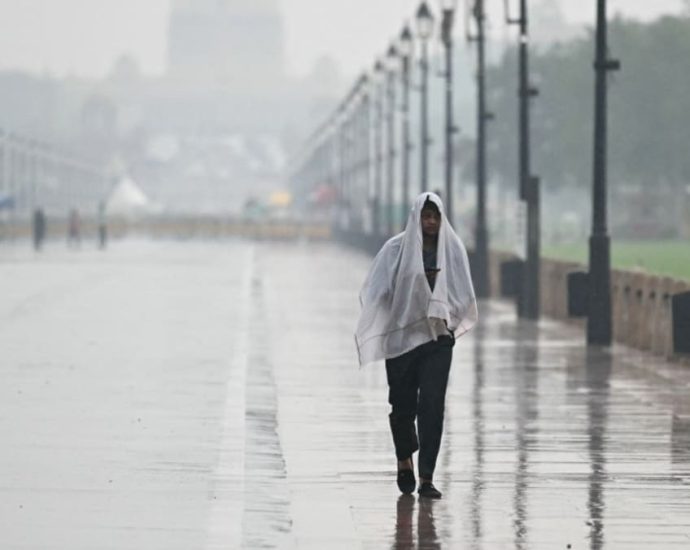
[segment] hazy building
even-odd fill
[[[347,90],[338,68],[332,61],[321,60],[307,78],[291,78],[285,74],[283,19],[276,0],[170,0],[167,73],[157,78],[142,74],[134,57],[122,55],[104,80],[42,78],[0,71],[0,119],[13,131],[42,139],[107,167],[111,184],[117,177],[134,177],[141,191],[161,213],[227,213],[240,211],[247,200],[261,200],[284,186],[282,176],[289,144],[298,144],[329,113],[339,96]],[[42,193],[56,205],[58,199],[65,201],[63,210],[74,207],[95,212],[95,205],[106,196],[85,196],[75,203],[76,192],[65,193],[63,183],[55,179]],[[0,177],[0,195],[7,186]]]
[[[284,38],[283,19],[276,0],[172,0],[168,44],[168,75],[179,82],[206,87],[219,85],[228,88],[251,92],[280,82],[284,75]]]

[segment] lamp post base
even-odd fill
[[[477,298],[490,298],[489,260],[488,253],[488,236],[487,231],[484,227],[476,229],[475,248],[473,256],[474,263],[471,267],[475,294]]]
[[[589,288],[589,296],[587,330],[587,344],[592,345],[598,345],[607,346],[611,344],[612,338],[612,323],[610,277],[610,237],[606,234],[595,234],[590,237]]]
[[[522,298],[520,316],[532,320],[538,320],[540,316],[540,241],[541,237],[540,208],[540,182],[538,177],[531,177],[529,183],[529,190],[527,202],[527,251],[523,275]]]

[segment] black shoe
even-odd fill
[[[400,491],[404,494],[408,495],[413,493],[416,486],[416,481],[413,470],[409,469],[399,470],[397,474],[397,484]]]
[[[418,493],[420,497],[434,499],[438,499],[442,498],[442,493],[435,488],[432,482],[423,482],[418,489]]]

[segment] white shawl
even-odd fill
[[[451,331],[458,337],[470,330],[477,321],[477,307],[469,269],[469,263],[465,247],[446,219],[441,199],[434,193],[427,192],[418,196],[409,215],[405,231],[388,240],[376,256],[360,293],[361,312],[355,336],[361,366],[378,360],[396,357]],[[437,266],[441,270],[437,273],[433,293],[428,283],[423,266],[422,245],[421,212],[426,199],[436,204],[441,212],[441,222],[438,235]]]

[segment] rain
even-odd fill
[[[0,0],[0,549],[258,549],[263,548],[678,549],[690,546],[690,169],[689,157],[690,3],[686,0],[383,0],[378,2],[295,0]]]

